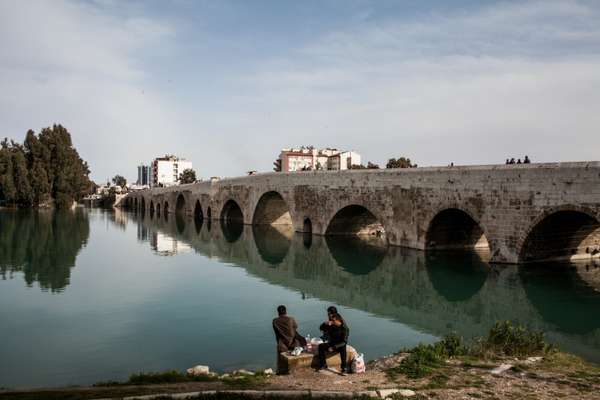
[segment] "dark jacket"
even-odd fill
[[[330,347],[339,348],[346,345],[348,341],[349,333],[349,329],[345,322],[340,326],[333,325],[329,325],[326,323],[322,324],[320,328],[324,333],[323,337],[325,341]]]
[[[295,319],[286,315],[273,319],[273,327],[277,343],[277,350],[279,353],[293,350],[296,347],[306,345],[306,340],[298,334],[297,329],[298,327]]]

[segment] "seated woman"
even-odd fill
[[[330,318],[331,325],[329,323],[326,331],[327,337],[327,341],[319,345],[318,350],[319,366],[318,370],[323,370],[327,368],[326,359],[326,352],[339,352],[341,359],[341,373],[344,374],[347,372],[347,356],[346,347],[349,334],[349,329],[339,314],[333,314]]]

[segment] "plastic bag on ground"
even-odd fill
[[[362,373],[366,372],[366,366],[364,360],[364,354],[360,353],[352,360],[351,367],[351,372],[354,373]]]

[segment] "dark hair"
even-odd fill
[[[337,308],[335,306],[331,306],[327,308],[327,313],[330,314],[338,314]]]
[[[286,307],[284,305],[280,305],[277,307],[277,311],[279,315],[285,315],[287,312]]]

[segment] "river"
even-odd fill
[[[520,266],[487,265],[485,254],[472,253],[426,252],[386,246],[378,242],[367,242],[346,237],[305,236],[281,228],[232,225],[169,216],[157,219],[119,211],[78,209],[73,212],[0,210],[0,387],[21,388],[93,383],[100,381],[126,379],[132,372],[187,368],[202,363],[219,372],[241,368],[258,369],[275,365],[275,345],[271,324],[277,305],[284,304],[298,321],[301,333],[316,336],[327,307],[335,304],[350,326],[350,342],[369,360],[422,342],[429,343],[452,331],[466,337],[484,335],[496,320],[510,319],[546,333],[548,340],[589,360],[600,363],[600,292],[597,285],[600,266],[592,264],[547,264]]]

